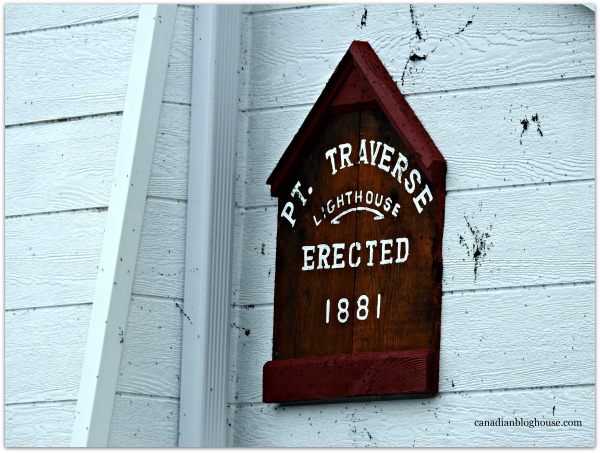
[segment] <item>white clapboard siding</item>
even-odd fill
[[[188,157],[190,125],[190,106],[162,103],[157,136],[148,191],[148,195],[166,198],[185,200],[187,196]]]
[[[49,28],[66,27],[94,22],[130,18],[138,15],[139,5],[129,4],[71,4],[67,6],[59,4],[6,4],[5,9],[5,15],[4,30],[6,34],[46,29]]]
[[[183,201],[162,199],[148,199],[146,204],[132,293],[136,294],[151,295],[173,298],[183,298],[183,284],[186,215],[187,204]]]
[[[516,289],[445,294],[442,301],[442,315],[440,373],[440,392],[449,392],[547,386],[593,384],[595,380],[595,356],[593,346],[595,338],[594,284],[548,287],[533,287]],[[262,367],[272,357],[273,305],[251,307],[247,306],[236,307],[232,314],[231,344],[236,345],[231,366],[229,402],[234,403],[258,403],[262,401]]]
[[[55,29],[32,33],[5,36],[5,121],[6,125],[121,111],[123,107],[137,20],[132,19],[88,24],[75,27]]]
[[[10,310],[5,312],[5,404],[40,401],[72,400],[77,398],[86,337],[91,309],[91,304],[19,310]]]
[[[72,425],[75,417],[76,404],[75,400],[51,403],[37,403],[10,405],[5,405],[4,426],[4,447],[23,447],[27,448],[38,447],[67,447],[70,443]]]
[[[150,296],[133,296],[131,300],[127,324],[123,337],[123,350],[117,387],[117,392],[137,393],[146,395],[179,397],[181,351],[181,340],[182,320],[189,322],[183,315],[182,309],[183,305],[180,299],[171,300],[151,298]]]
[[[233,422],[233,445],[237,447],[413,447],[531,447],[536,446],[593,447],[595,443],[595,390],[593,385],[568,387],[472,392],[442,394],[435,398],[332,404],[287,406],[257,405],[231,406],[230,411]],[[507,419],[581,421],[583,426],[563,427],[475,427],[475,421],[503,418]]]
[[[361,4],[281,11],[276,13],[251,15],[252,32],[248,53],[252,56],[249,79],[241,83],[241,105],[243,109],[251,109],[313,103],[353,39],[369,41],[394,79],[406,93],[437,91],[471,87],[483,87],[552,79],[592,76],[595,72],[595,36],[594,13],[581,5],[495,5],[491,4],[463,5],[452,4],[432,5],[418,4],[413,6],[413,15],[422,39],[417,38],[417,29],[411,21],[410,5],[368,4],[367,24],[360,27],[365,8]],[[414,61],[408,59],[414,53],[427,59]]]
[[[407,100],[435,142],[447,161],[447,190],[591,178],[594,178],[595,128],[595,78],[587,78],[573,81],[558,81],[536,85],[524,85],[449,93],[417,95],[408,96]],[[276,199],[270,197],[270,188],[265,182],[307,115],[310,106],[273,111],[250,112],[242,115],[247,118],[249,133],[240,134],[241,146],[247,146],[247,153],[238,160],[236,194],[237,205],[246,207],[276,204]],[[529,126],[525,131],[521,122],[528,118]],[[536,114],[538,121],[531,120]]]
[[[82,211],[9,218],[5,220],[5,309],[10,309],[88,303],[93,301],[106,217],[106,210],[95,210]]]
[[[252,15],[256,14],[267,13],[283,10],[294,9],[307,8],[312,7],[312,5],[293,4],[291,3],[289,4],[249,4],[243,5],[243,13]],[[313,5],[318,6],[320,5]]]
[[[157,398],[117,393],[111,423],[108,447],[117,447],[121,448],[134,447],[177,447],[179,404],[177,399]]]
[[[75,120],[10,127],[5,130],[5,215],[9,216],[92,207],[108,206],[121,122],[121,115],[104,115]]]
[[[194,7],[190,5],[184,6],[179,5],[177,9],[175,27],[173,34],[163,97],[163,100],[178,103],[191,104],[191,87],[192,55]]]
[[[6,207],[5,212],[7,216],[92,207],[107,206],[112,184],[114,161],[120,133],[121,115],[104,115],[75,120],[10,127],[5,130]],[[163,103],[148,195],[182,199],[187,198],[187,170],[189,139],[189,106]]]
[[[445,291],[593,281],[595,277],[594,262],[595,238],[594,210],[595,187],[594,180],[565,183],[553,183],[521,187],[449,192],[446,199],[443,244],[444,268],[442,282]],[[240,267],[234,269],[234,304],[265,304],[273,302],[277,209],[270,207],[236,211],[236,228],[244,228],[235,238],[238,242],[243,238],[239,254]],[[478,262],[473,260],[475,239],[469,225],[474,229],[480,242]]]

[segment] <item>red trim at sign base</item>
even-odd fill
[[[412,350],[387,352],[372,352],[269,361],[263,366],[263,402],[270,403],[362,396],[376,396],[406,393],[437,393],[432,373],[432,349],[417,349]]]

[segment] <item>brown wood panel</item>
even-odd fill
[[[331,116],[316,138],[305,150],[308,155],[297,170],[295,180],[285,189],[290,194],[297,181],[301,182],[300,190],[306,200],[305,206],[298,197],[280,197],[279,208],[275,286],[274,337],[274,360],[348,352],[352,352],[352,316],[344,323],[337,322],[334,307],[342,297],[352,300],[355,269],[349,266],[339,269],[319,269],[319,244],[326,245],[331,249],[327,261],[333,267],[333,243],[353,242],[356,234],[355,215],[350,215],[342,230],[339,225],[330,224],[331,216],[326,212],[331,199],[337,207],[337,198],[345,193],[356,190],[358,166],[349,167],[333,175],[330,161],[325,156],[326,151],[345,143],[355,143],[358,137],[359,125],[359,112]],[[314,269],[303,271],[304,259],[303,246],[314,246]],[[294,201],[294,227],[280,215],[287,201]],[[326,324],[326,302],[330,299],[330,321]]]
[[[374,395],[409,392],[435,393],[438,387],[442,264],[442,241],[444,217],[446,162],[368,43],[354,42],[351,46],[267,182],[279,201],[276,261],[273,360],[264,367],[264,401],[290,401],[341,396]]]
[[[356,299],[362,294],[368,295],[371,306],[377,294],[381,294],[381,314],[379,319],[371,315],[365,321],[355,322],[353,352],[386,351],[416,348],[433,348],[433,331],[436,315],[432,296],[435,283],[432,253],[436,238],[435,217],[437,200],[432,192],[433,199],[424,206],[422,214],[418,212],[413,200],[426,185],[433,188],[413,158],[414,151],[407,148],[383,113],[379,112],[361,112],[361,139],[381,141],[380,157],[385,144],[392,148],[395,152],[387,151],[390,159],[375,165],[360,165],[358,190],[379,194],[382,199],[390,198],[401,205],[396,218],[387,211],[383,220],[374,221],[371,214],[359,213],[357,220],[357,241],[364,243],[375,238],[379,243],[374,254],[374,263],[372,267],[361,266],[357,268],[356,283]],[[387,243],[385,261],[397,256],[398,238],[401,238],[400,257],[404,258],[405,237],[408,244],[408,256],[405,262],[382,264],[382,240],[392,241],[391,248]],[[421,183],[411,194],[406,191],[405,182],[414,168],[420,171]],[[400,152],[406,159],[406,169],[399,174],[391,176]],[[390,172],[380,169],[380,165],[391,168]]]

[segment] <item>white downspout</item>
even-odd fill
[[[123,337],[127,319],[151,168],[176,12],[176,5],[142,5],[140,10],[128,82],[112,188],[86,347],[71,443],[75,447],[92,447],[107,446],[121,358]]]
[[[227,403],[231,288],[232,250],[238,107],[240,44],[241,38],[241,7],[237,5],[198,5],[195,12],[192,83],[192,103],[189,164],[184,295],[184,313],[183,328],[179,431],[179,447],[217,447],[226,445]]]

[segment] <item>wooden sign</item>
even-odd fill
[[[354,41],[303,124],[267,181],[271,186],[271,194],[278,198],[278,216],[274,311],[273,360],[265,364],[263,371],[263,402],[277,402],[408,393],[436,393],[438,389],[442,266],[442,240],[444,216],[446,162],[369,44]]]

